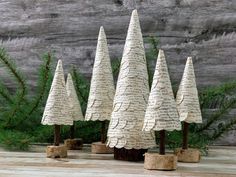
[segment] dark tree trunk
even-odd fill
[[[114,148],[114,159],[118,160],[131,161],[143,161],[144,159],[144,153],[147,152],[147,149],[127,149],[123,148],[117,149],[119,148]]]
[[[106,127],[107,121],[101,121],[101,143],[105,143],[106,141],[106,136],[107,128]]]
[[[161,130],[159,133],[160,139],[159,150],[159,154],[164,155],[165,155],[165,130]]]
[[[60,142],[60,125],[54,125],[54,144],[55,146],[59,146]]]
[[[183,140],[182,149],[187,149],[188,147],[188,131],[189,123],[185,122],[183,124]]]
[[[74,139],[75,137],[75,124],[74,121],[72,126],[70,126],[70,139]]]

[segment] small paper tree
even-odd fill
[[[188,127],[189,123],[202,123],[202,119],[199,101],[198,97],[198,93],[196,85],[194,70],[193,66],[192,59],[191,57],[188,57],[185,67],[181,82],[178,90],[176,98],[177,106],[179,113],[180,117],[180,121],[184,121],[183,128],[183,140],[182,149],[187,149],[188,147]]]
[[[81,109],[80,102],[79,102],[73,82],[71,75],[72,74],[68,74],[66,83],[66,87],[67,93],[69,100],[69,106],[71,107],[72,115],[73,125],[71,126],[70,133],[70,138],[73,139],[74,139],[74,135],[75,127],[74,121],[83,121],[84,119]]]
[[[90,120],[95,121],[97,120],[102,121],[101,132],[101,142],[105,144],[106,138],[106,122],[104,121],[110,120],[112,109],[113,101],[115,90],[112,72],[109,53],[108,50],[107,41],[104,29],[103,27],[100,27],[97,46],[96,50],[96,54],[94,63],[92,76],[88,101],[86,113],[85,118],[85,120],[89,121]]]
[[[165,153],[165,130],[170,131],[176,130],[180,130],[181,128],[181,123],[180,123],[176,105],[171,84],[167,66],[163,50],[159,50],[158,57],[151,90],[149,97],[148,105],[147,108],[144,121],[143,131],[153,131],[151,130],[159,131],[160,138],[159,153],[159,154],[164,155]]]
[[[43,115],[41,123],[44,125],[53,125],[55,126],[54,137],[54,144],[55,146],[59,146],[60,140],[60,125],[72,125],[73,121],[71,117],[71,109],[69,105],[69,102],[66,90],[64,75],[63,71],[62,62],[63,61],[59,60],[56,69],[51,87]]]
[[[137,10],[133,10],[129,26],[122,58],[120,70],[117,83],[116,92],[113,105],[113,110],[111,120],[109,125],[108,134],[108,141],[107,145],[110,147],[115,147],[114,154],[115,159],[128,160],[138,161],[143,159],[143,153],[149,148],[155,146],[154,135],[150,132],[142,132],[142,128],[149,92],[148,76],[147,69],[145,53],[143,43],[142,35],[138,17]]]

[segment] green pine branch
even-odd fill
[[[2,82],[0,79],[0,96],[1,94],[2,98],[4,98],[4,101],[8,101],[6,102],[12,104],[13,103],[13,99],[12,96],[6,87]]]
[[[21,90],[21,97],[23,97],[26,93],[26,84],[23,76],[17,69],[15,64],[12,59],[8,56],[4,48],[0,48],[0,60],[4,66],[8,69],[10,74],[12,74],[19,84],[21,88],[22,92]]]
[[[236,119],[234,119],[230,121],[230,122],[223,126],[211,136],[211,139],[212,141],[215,140],[223,135],[224,133],[230,131],[228,130],[232,130],[230,129],[236,125]]]
[[[206,123],[204,125],[197,129],[197,132],[200,132],[206,130],[215,122],[221,119],[223,115],[224,115],[230,111],[236,104],[236,98],[231,99],[228,103],[227,103],[215,113],[208,118]]]
[[[80,71],[77,71],[75,67],[73,67],[71,73],[72,73],[72,77],[75,83],[75,86],[79,100],[81,104],[82,112],[85,114],[86,109],[87,105],[88,98],[89,94],[90,87],[85,77],[78,72]]]
[[[159,50],[158,52],[158,40],[155,36],[151,36],[147,38],[147,42],[151,45],[150,46],[147,51],[146,54],[146,59],[148,75],[149,87],[151,88],[153,78],[154,70],[153,66],[155,62],[153,61],[156,61],[158,54]]]
[[[26,114],[24,118],[17,122],[19,123],[16,124],[20,124],[26,120],[30,118],[31,118],[32,114],[40,108],[40,104],[43,102],[44,98],[48,95],[50,87],[52,80],[51,65],[52,61],[52,57],[50,53],[48,53],[43,56],[44,63],[40,66],[39,71],[39,79],[38,79],[36,92],[38,93],[34,99],[31,102],[29,106],[30,107]]]
[[[17,91],[16,94],[15,98],[16,102],[12,108],[8,117],[7,120],[6,126],[10,126],[10,125],[16,114],[19,110],[22,102],[25,98],[24,99],[26,92],[26,84],[23,75],[17,70],[16,66],[13,61],[7,54],[3,48],[0,48],[0,60],[4,66],[8,69],[9,73],[12,74],[18,83],[20,88],[20,91]]]
[[[234,95],[236,90],[236,81],[230,81],[232,82],[228,82],[215,87],[209,88],[203,91],[199,94],[201,108],[217,108],[222,107],[222,106],[230,95]]]

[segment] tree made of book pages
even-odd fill
[[[92,152],[97,153],[105,153],[107,150],[108,154],[110,150],[107,148],[105,143],[106,139],[106,131],[107,121],[109,121],[111,116],[113,102],[115,90],[112,71],[109,53],[108,50],[106,35],[103,27],[100,27],[96,51],[95,59],[94,63],[92,76],[88,101],[86,113],[85,118],[86,121],[97,121],[95,120],[101,121],[101,143],[92,143]],[[96,146],[99,146],[100,150],[96,151]]]
[[[175,100],[171,84],[165,57],[163,50],[159,50],[158,57],[155,70],[151,91],[149,97],[148,104],[145,115],[143,130],[148,132],[153,131],[159,131],[160,142],[159,147],[159,153],[145,153],[145,162],[144,167],[148,169],[168,170],[172,170],[176,169],[177,157],[174,155],[165,154],[165,131],[181,130],[181,124],[179,120],[179,117]]]
[[[132,13],[132,14],[129,26],[121,62],[120,72],[118,78],[115,96],[114,100],[111,120],[109,125],[108,134],[108,141],[107,145],[112,148],[114,147],[114,159],[137,161],[143,159],[143,155],[148,148],[155,146],[154,134],[151,132],[143,132],[142,128],[149,92],[148,76],[145,53],[144,48],[142,35],[138,15],[136,9]]]
[[[82,144],[83,146],[82,139],[75,139],[75,121],[83,121],[84,119],[81,109],[80,103],[76,92],[72,78],[70,73],[67,75],[66,88],[69,101],[69,106],[71,107],[73,124],[70,128],[70,139],[65,140],[65,144],[69,150],[70,149],[74,150],[77,149],[82,149]]]
[[[47,147],[47,156],[50,157],[63,157],[67,156],[67,152],[65,146],[59,146],[60,140],[60,126],[63,125],[73,125],[73,123],[72,116],[66,89],[64,74],[61,60],[59,60],[57,65],[52,84],[50,90],[48,98],[46,104],[41,122],[44,125],[54,125],[55,130],[54,133],[54,146],[51,146]]]
[[[191,57],[188,57],[185,67],[181,82],[178,90],[176,98],[177,106],[180,117],[180,121],[183,121],[183,138],[182,151],[181,149],[182,154],[178,153],[178,159],[179,161],[194,162],[199,162],[200,158],[200,152],[196,149],[189,149],[187,152],[188,146],[188,129],[189,123],[202,123],[202,119],[199,101],[198,95],[198,91],[196,85],[194,69]]]

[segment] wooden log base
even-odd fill
[[[67,147],[64,145],[60,145],[62,146],[47,146],[46,151],[47,157],[50,158],[63,158],[67,157]]]
[[[173,154],[169,154],[161,155],[158,153],[145,153],[144,168],[150,170],[165,170],[163,171],[172,170],[176,170],[177,166],[177,156]]]
[[[177,148],[176,150],[175,148],[175,154],[177,155],[179,163],[180,162],[196,163],[198,163],[200,161],[201,157],[200,151],[197,149],[188,148],[188,149]]]
[[[80,138],[76,139],[68,139],[64,140],[64,143],[68,150],[81,150],[83,147],[83,140]]]
[[[98,142],[94,142],[93,144],[92,142],[91,148],[91,152],[95,154],[112,154],[113,152],[113,148],[107,147],[105,143]]]
[[[131,161],[144,161],[144,153],[147,152],[147,149],[131,149],[119,148],[121,149],[117,148],[114,148],[114,159],[118,160]]]

